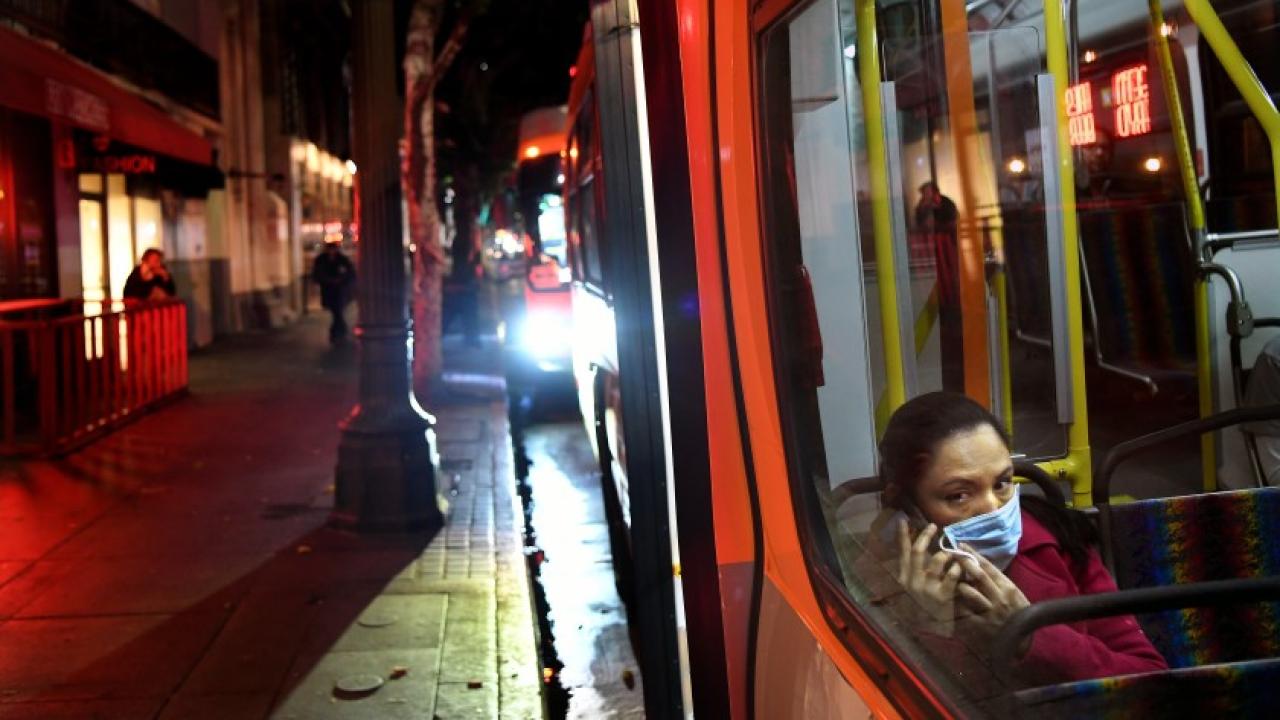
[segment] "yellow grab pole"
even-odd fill
[[[1068,454],[1066,460],[1048,464],[1070,477],[1074,505],[1078,507],[1090,504],[1092,481],[1085,371],[1081,288],[1074,174],[1064,101],[1064,93],[1069,84],[1066,35],[1063,16],[1063,4],[1058,0],[1043,0],[1045,24],[1047,65],[1055,86],[1053,111],[1057,114],[1059,178],[1061,211],[1063,232],[1070,368],[1072,379],[1072,399],[1073,421],[1068,429]],[[1050,198],[1045,198],[1046,204],[1054,201]]]
[[[1192,235],[1194,239],[1194,256],[1197,264],[1203,260],[1202,249],[1206,225],[1205,213],[1199,188],[1174,68],[1168,42],[1160,0],[1148,0],[1152,34],[1161,68],[1161,77],[1170,117],[1181,180],[1189,210]],[[1207,417],[1215,411],[1211,349],[1211,329],[1208,308],[1209,284],[1206,277],[1202,276],[1196,280],[1194,303],[1198,391],[1200,417]],[[1202,483],[1205,492],[1216,490],[1216,457],[1213,434],[1203,434],[1201,438]]]
[[[1196,281],[1194,303],[1196,338],[1197,374],[1200,417],[1206,417],[1214,413],[1214,399],[1211,346],[1210,322],[1208,304],[1209,283],[1206,278],[1201,278]],[[1216,475],[1216,455],[1213,434],[1202,434],[1201,439],[1201,455],[1202,487],[1205,492],[1214,492],[1217,488]]]
[[[901,348],[891,214],[888,161],[884,135],[885,129],[880,89],[881,81],[876,24],[875,0],[856,0],[856,12],[859,80],[863,101],[871,192],[871,198],[886,385],[887,410],[890,414],[905,402],[905,381]]]
[[[1001,264],[994,278],[994,284],[998,315],[998,329],[1001,375],[1001,407],[999,411],[1008,433],[1014,434],[1010,354],[1007,279],[1002,257]]]
[[[1182,184],[1191,215],[1192,230],[1200,231],[1206,227],[1204,211],[1199,190],[1176,78],[1168,43],[1168,39],[1163,30],[1164,22],[1160,0],[1148,0],[1152,31],[1161,68],[1161,74],[1171,123]]]

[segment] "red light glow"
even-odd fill
[[[1065,105],[1068,121],[1069,139],[1072,146],[1089,145],[1097,141],[1095,121],[1093,112],[1091,83],[1083,82],[1068,88],[1065,94]]]
[[[1150,88],[1147,80],[1148,68],[1146,64],[1140,64],[1117,71],[1112,77],[1112,86],[1115,122],[1115,133],[1118,138],[1126,138],[1151,133],[1151,103]]]

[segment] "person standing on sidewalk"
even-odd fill
[[[351,296],[351,289],[356,279],[355,266],[342,252],[337,242],[326,243],[325,251],[316,257],[313,267],[312,279],[320,285],[322,306],[331,313],[330,342],[336,344],[344,340],[347,333],[347,326],[344,313]]]

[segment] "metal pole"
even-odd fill
[[[392,0],[357,0],[352,7],[353,35],[353,154],[361,175],[360,245],[358,267],[359,398],[351,414],[343,423],[336,473],[335,504],[330,523],[363,531],[436,530],[443,524],[435,490],[433,458],[428,433],[434,421],[412,399],[410,377],[410,336],[405,293],[405,263],[401,240],[401,208],[398,150],[400,108],[395,81],[394,5]]]
[[[884,112],[896,112],[896,108],[883,108],[880,88],[879,46],[876,33],[876,9],[874,0],[857,0],[858,69],[864,106],[876,259],[886,381],[885,393],[890,414],[906,401],[905,381],[901,351],[897,278],[893,243],[891,197],[887,153],[885,145]]]
[[[1209,280],[1205,272],[1204,239],[1207,224],[1202,198],[1198,184],[1176,76],[1169,47],[1160,0],[1149,0],[1150,29],[1159,62],[1183,190],[1189,211],[1194,258],[1201,269],[1194,286],[1194,311],[1196,338],[1198,398],[1200,417],[1207,417],[1215,412],[1212,327],[1209,315]],[[1201,469],[1203,489],[1207,492],[1216,490],[1217,469],[1215,434],[1207,433],[1201,436]],[[1242,295],[1232,294],[1233,302]]]
[[[1091,502],[1092,471],[1088,429],[1088,412],[1083,346],[1083,317],[1075,194],[1074,173],[1063,94],[1070,85],[1067,54],[1067,34],[1061,6],[1057,0],[1044,0],[1047,69],[1053,77],[1052,108],[1057,117],[1057,153],[1044,148],[1045,163],[1056,158],[1060,182],[1057,197],[1050,197],[1046,190],[1045,204],[1057,202],[1061,212],[1065,289],[1071,382],[1072,421],[1068,428],[1068,454],[1066,458],[1041,464],[1046,470],[1071,479],[1074,503],[1078,508]]]

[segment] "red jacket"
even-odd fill
[[[1022,668],[1037,684],[1059,683],[1168,669],[1166,661],[1149,641],[1132,615],[1122,615],[1042,628],[1034,633],[1030,648],[1020,663]],[[1116,584],[1102,563],[1096,551],[1091,550],[1085,567],[1076,567],[1049,531],[1027,512],[1022,512],[1022,533],[1017,554],[1005,573],[1031,603],[1065,597],[1116,591]]]

